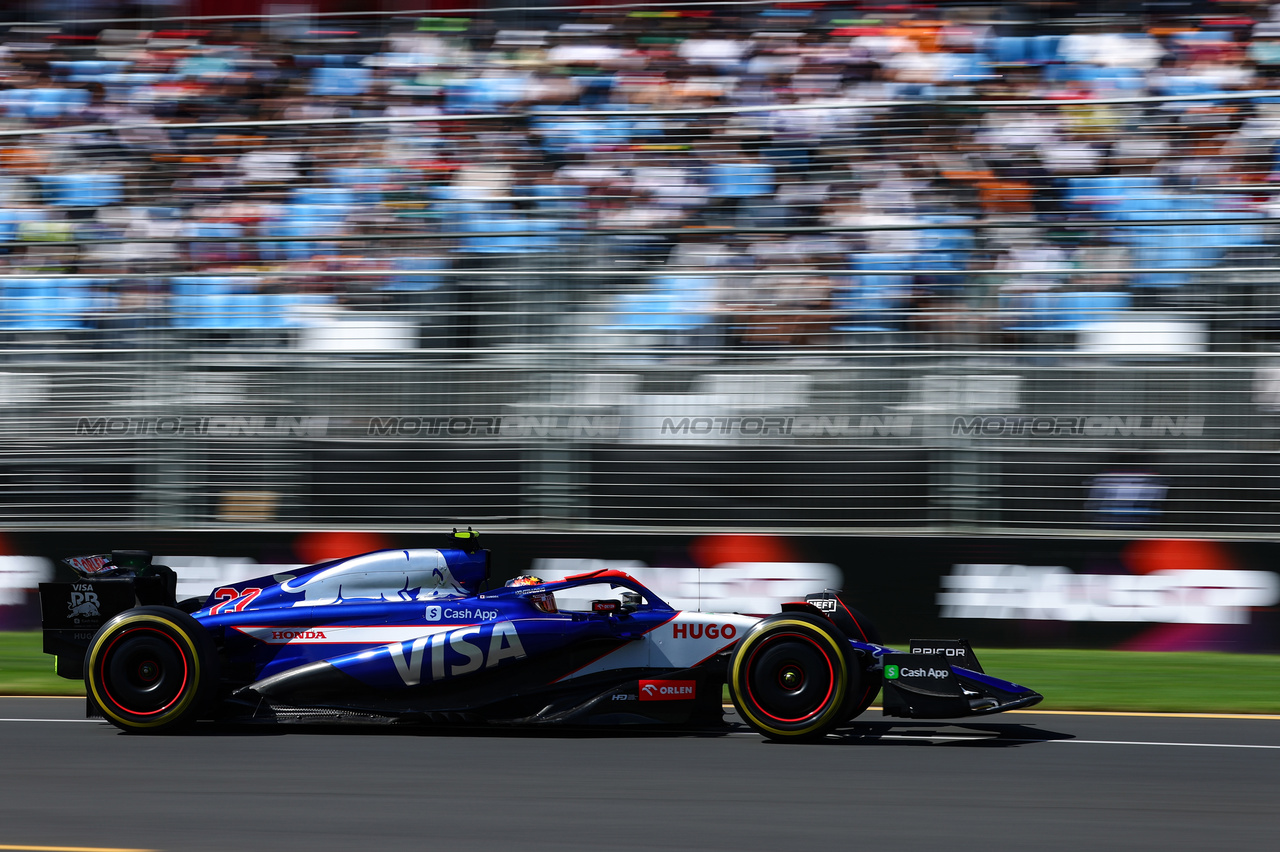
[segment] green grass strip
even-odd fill
[[[1111,651],[991,649],[977,648],[979,657],[988,673],[1033,688],[1046,696],[1040,710],[1103,710],[1122,711],[1280,714],[1280,656],[1209,653],[1144,653]],[[0,633],[0,695],[83,695],[83,683],[57,677],[53,670],[53,658],[42,653],[39,632]]]
[[[1215,653],[1153,653],[1110,651],[977,649],[979,659],[987,673],[1033,688],[1046,696],[1039,709],[1220,713],[1251,713],[1280,714],[1280,656]]]
[[[83,681],[63,679],[54,673],[54,658],[42,653],[42,635],[38,632],[0,632],[0,695],[84,695]]]

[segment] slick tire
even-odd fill
[[[189,726],[206,708],[218,682],[216,647],[202,625],[189,615],[171,607],[147,606],[126,610],[107,621],[90,642],[85,661],[85,683],[88,696],[109,722],[127,732],[172,732]]]
[[[860,686],[852,694],[845,721],[855,718],[867,710],[879,693],[883,685],[883,671],[871,668],[877,661],[869,655],[864,658],[857,654],[852,654],[851,664],[856,668],[860,668]],[[855,631],[849,635],[854,640],[878,645],[883,644],[877,629],[861,611],[845,606],[855,625]]]
[[[820,738],[847,719],[852,695],[860,695],[859,672],[851,647],[842,632],[826,619],[803,613],[788,612],[766,618],[751,628],[736,646],[729,661],[728,678],[730,694],[739,715],[753,730],[774,741],[812,741]]]

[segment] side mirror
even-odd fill
[[[597,614],[618,615],[626,614],[635,611],[642,602],[642,597],[638,593],[626,591],[621,594],[621,600],[608,599],[604,600],[592,600],[590,607],[592,612]]]

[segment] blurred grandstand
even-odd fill
[[[0,54],[0,526],[12,528],[431,528],[459,520],[497,529],[558,531],[743,529],[824,532],[1095,534],[1275,537],[1280,408],[1280,17],[1256,3],[1133,4],[1129,15],[1101,14],[1098,3],[944,7],[832,3],[651,3],[453,12],[208,16],[165,6],[174,19],[95,20],[59,22],[54,11],[7,26]]]

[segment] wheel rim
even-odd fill
[[[794,725],[809,722],[827,709],[836,685],[836,668],[827,650],[811,637],[797,633],[779,633],[763,640],[753,649],[746,665],[746,691],[748,700],[757,711],[777,724]]]
[[[99,676],[103,691],[108,700],[120,709],[135,716],[155,716],[173,707],[185,693],[190,679],[190,670],[187,659],[176,639],[163,631],[148,627],[138,627],[123,632],[114,638],[101,657]]]

